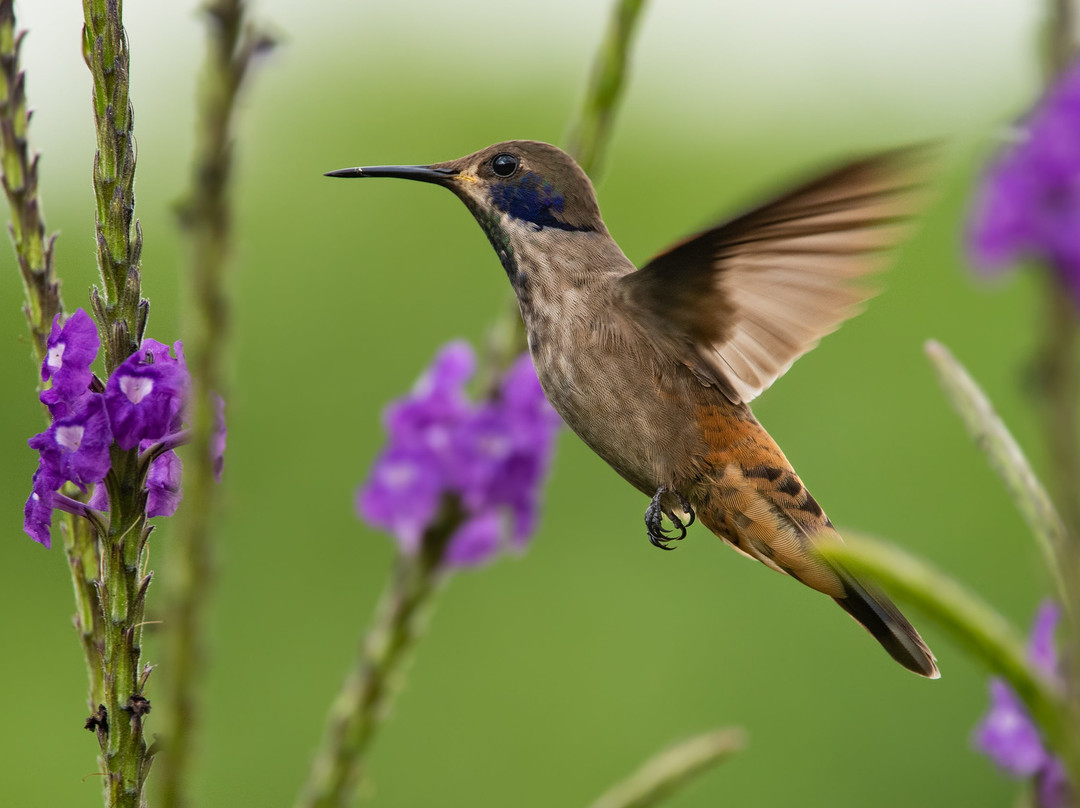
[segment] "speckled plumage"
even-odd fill
[[[876,252],[898,240],[898,225],[910,212],[913,183],[907,154],[893,153],[849,164],[732,221],[695,236],[637,270],[611,238],[601,218],[590,181],[571,158],[553,146],[532,141],[499,143],[467,157],[426,167],[430,176],[416,176],[417,167],[343,170],[338,176],[406,176],[445,185],[469,207],[490,239],[517,294],[536,370],[548,399],[575,433],[629,483],[657,501],[665,514],[680,516],[688,505],[704,525],[741,552],[832,597],[870,631],[899,663],[924,676],[938,676],[933,656],[914,629],[884,595],[811,552],[812,541],[823,535],[839,538],[827,516],[802,483],[775,442],[753,416],[748,404],[797,358],[854,311],[869,292],[851,281],[877,268]]]

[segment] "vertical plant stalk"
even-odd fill
[[[134,116],[129,97],[130,64],[127,38],[122,23],[122,0],[84,0],[83,55],[93,79],[92,95],[97,144],[92,173],[96,204],[96,239],[98,264],[104,291],[92,288],[91,301],[104,349],[105,369],[109,375],[138,348],[145,328],[149,304],[141,298],[140,258],[142,234],[134,215],[135,146],[133,132]],[[141,467],[137,449],[123,451],[113,445],[111,469],[105,481],[109,497],[110,521],[106,534],[100,537],[100,579],[95,581],[104,625],[102,719],[97,725],[105,779],[106,804],[112,808],[137,808],[143,804],[143,787],[152,760],[144,740],[143,721],[151,706],[142,693],[151,668],[141,663],[141,641],[146,592],[150,582],[145,549],[150,530],[146,523],[145,469]]]
[[[26,32],[16,33],[13,0],[0,0],[0,179],[12,213],[9,229],[25,291],[24,311],[27,317],[36,370],[46,359],[46,342],[53,318],[63,312],[59,280],[55,277],[54,262],[55,233],[47,239],[38,188],[39,155],[30,156],[28,137],[30,117],[26,95],[26,77],[20,66],[20,47]],[[105,648],[105,629],[96,583],[101,561],[96,534],[87,521],[63,511],[59,525],[72,578],[76,609],[73,620],[88,669],[88,710],[94,712],[105,699],[103,661]],[[104,756],[99,762],[104,769]]]
[[[447,543],[462,519],[460,509],[454,505],[444,508],[440,518],[423,535],[421,552],[415,557],[399,555],[394,572],[377,608],[376,615],[358,654],[356,664],[349,672],[330,710],[323,741],[311,767],[308,779],[296,803],[296,808],[343,808],[350,805],[363,777],[367,753],[382,721],[389,715],[413,651],[428,624],[435,598],[448,574],[440,562]]]
[[[129,55],[127,37],[122,24],[123,0],[83,0],[84,17],[83,38],[83,57],[93,76],[93,105],[97,144],[93,168],[93,184],[96,202],[96,235],[98,264],[104,291],[94,288],[90,296],[104,347],[106,371],[110,373],[136,350],[142,339],[148,313],[148,302],[141,298],[141,279],[139,265],[142,241],[141,229],[134,217],[135,200],[133,191],[136,159],[133,108],[129,99]]]
[[[597,174],[608,145],[616,111],[621,98],[628,71],[632,39],[645,4],[644,0],[616,0],[607,30],[598,50],[591,77],[580,112],[567,137],[567,150],[588,175]]]
[[[1044,316],[1045,332],[1035,360],[1045,412],[1040,420],[1044,430],[1044,439],[1051,465],[1050,475],[1055,490],[1057,505],[1074,544],[1080,545],[1080,418],[1080,324],[1074,300],[1055,273],[1048,272],[1045,288]],[[1048,81],[1052,81],[1070,65],[1077,51],[1074,28],[1076,21],[1075,0],[1051,0],[1047,24]]]
[[[725,728],[701,734],[682,742],[652,757],[628,778],[614,786],[592,804],[591,808],[647,808],[659,803],[702,773],[723,762],[746,746],[745,734],[739,728]]]
[[[30,119],[26,97],[25,74],[20,68],[19,53],[25,32],[16,34],[13,0],[0,0],[0,141],[2,156],[2,182],[12,215],[9,228],[26,294],[25,310],[38,366],[44,360],[46,341],[53,317],[62,311],[59,282],[54,275],[53,251],[56,235],[46,238],[38,191],[38,155],[30,156],[27,136]]]
[[[168,748],[159,763],[161,804],[167,808],[190,805],[189,776],[199,721],[198,690],[204,674],[204,614],[210,600],[214,571],[212,536],[218,496],[211,445],[216,420],[215,395],[225,393],[224,372],[229,315],[225,279],[231,252],[232,216],[229,191],[232,174],[232,131],[237,97],[255,53],[270,46],[270,39],[257,35],[245,22],[244,0],[213,0],[204,8],[208,31],[208,44],[198,100],[195,153],[191,187],[178,209],[179,221],[187,236],[192,296],[190,331],[184,348],[193,383],[190,407],[194,449],[186,457],[185,484],[188,506],[183,509],[179,528],[170,544],[169,584],[164,619],[169,628],[164,652],[166,661],[165,696]]]
[[[590,77],[580,110],[568,129],[566,150],[590,177],[597,177],[610,141],[612,128],[628,75],[633,38],[645,5],[645,0],[615,0],[607,28],[598,48]],[[528,346],[515,295],[511,294],[503,311],[494,324],[489,342],[489,353],[495,366],[505,367]]]

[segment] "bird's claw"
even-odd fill
[[[695,513],[690,503],[681,494],[662,485],[656,492],[645,513],[645,521],[648,538],[653,545],[664,550],[672,550],[675,548],[667,545],[671,542],[680,541],[686,537],[688,527],[693,524],[696,518]],[[688,516],[685,523],[672,511],[665,511],[660,503],[666,493],[672,493],[678,498],[680,507]],[[671,530],[663,527],[663,518],[666,514],[674,526]]]

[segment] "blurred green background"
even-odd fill
[[[200,805],[290,805],[393,558],[391,541],[357,522],[352,496],[382,441],[378,414],[453,336],[480,340],[509,292],[496,258],[463,206],[442,190],[405,183],[330,183],[320,173],[352,164],[448,160],[507,137],[561,141],[606,19],[607,3],[345,3],[253,2],[284,39],[245,94],[239,134],[228,448],[202,752],[195,787]],[[626,101],[598,188],[607,224],[630,257],[640,262],[675,240],[831,159],[926,138],[944,138],[945,161],[935,201],[867,311],[802,360],[754,408],[837,524],[890,538],[958,575],[1025,627],[1045,586],[1037,554],[1014,508],[944,402],[920,347],[929,336],[946,342],[984,385],[1037,463],[1043,458],[1025,378],[1039,329],[1037,277],[1019,273],[990,288],[972,277],[960,252],[965,211],[979,166],[1038,87],[1038,2],[718,3],[653,2],[645,14]],[[669,806],[1010,806],[1017,790],[970,748],[971,730],[986,705],[985,675],[918,613],[912,616],[939,657],[944,678],[931,683],[905,673],[828,600],[741,558],[699,527],[675,553],[659,553],[644,539],[644,501],[567,432],[560,441],[540,533],[526,554],[452,580],[373,758],[369,794],[377,806],[582,806],[669,741],[722,724],[748,728],[749,750],[671,799]],[[0,637],[4,727],[0,740],[5,806],[99,805],[95,738],[85,731],[85,675],[71,623],[72,598],[62,551],[37,547],[20,530],[35,458],[25,440],[42,427],[13,257],[0,250],[0,446]],[[145,232],[144,291],[153,303],[148,335],[167,342],[184,337],[184,254],[170,210],[188,180],[195,68],[202,59],[201,30],[192,2],[127,4],[139,155],[136,208]],[[79,57],[79,9],[58,0],[35,0],[16,9],[31,32],[25,52],[48,226],[61,232],[56,259],[69,309],[86,304],[93,266],[89,76]],[[151,543],[159,590],[170,525],[164,521]],[[160,658],[152,635],[146,660]]]

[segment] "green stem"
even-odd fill
[[[362,780],[367,755],[378,728],[390,712],[412,652],[425,630],[435,597],[447,575],[440,560],[446,543],[461,520],[460,511],[450,507],[435,525],[426,532],[423,542],[424,551],[416,557],[399,556],[394,571],[357,658],[331,708],[322,745],[313,762],[308,780],[295,804],[296,808],[341,808],[350,804]]]
[[[101,542],[101,575],[98,587],[105,627],[104,656],[104,700],[108,721],[108,732],[98,737],[102,741],[107,785],[107,807],[112,808],[138,808],[144,804],[143,789],[151,761],[144,738],[143,719],[151,707],[142,693],[152,666],[143,667],[141,661],[141,641],[146,592],[152,576],[147,570],[146,542],[151,530],[146,521],[146,492],[137,450],[122,451],[115,444],[112,448],[112,467],[106,478],[110,507],[110,522],[107,534]]]
[[[215,395],[225,394],[224,368],[227,351],[229,306],[224,285],[232,241],[232,214],[229,191],[232,172],[232,131],[236,100],[253,55],[270,43],[245,26],[244,0],[213,0],[205,8],[208,31],[208,48],[200,87],[193,172],[190,191],[179,207],[179,219],[189,241],[189,270],[192,288],[191,322],[185,350],[192,379],[191,418],[193,447],[185,460],[185,494],[190,506],[183,509],[179,528],[171,542],[165,622],[170,626],[165,648],[166,671],[164,700],[169,743],[160,763],[160,799],[165,808],[190,805],[190,771],[199,719],[198,691],[204,677],[204,616],[210,601],[214,574],[213,529],[218,499],[212,448],[216,417]]]
[[[1067,701],[1058,688],[1029,664],[1023,639],[1007,620],[990,605],[936,568],[894,546],[859,538],[847,544],[836,542],[819,542],[818,553],[828,560],[876,579],[897,596],[909,600],[952,635],[953,639],[985,664],[990,671],[1005,678],[1020,697],[1043,732],[1047,742],[1063,759],[1073,782],[1080,782],[1080,743]]]
[[[592,74],[580,113],[567,138],[568,151],[588,174],[593,175],[597,173],[608,144],[616,110],[620,100],[628,71],[630,49],[633,37],[645,0],[616,0],[608,28],[598,50]]]
[[[133,190],[135,170],[134,112],[129,99],[129,56],[127,38],[122,22],[123,0],[83,0],[84,17],[83,38],[83,57],[93,76],[93,104],[97,141],[93,170],[93,184],[96,201],[96,234],[98,265],[105,293],[93,288],[91,296],[105,352],[105,368],[109,374],[139,346],[146,326],[148,303],[141,298],[141,280],[139,268],[142,240],[141,228],[134,218],[135,199]]]
[[[1080,596],[1080,565],[1073,563],[1075,549],[1069,541],[1067,532],[1049,497],[1027,460],[1022,450],[996,412],[985,394],[966,370],[943,345],[932,340],[925,343],[925,350],[935,369],[947,397],[976,443],[986,454],[991,466],[1001,477],[1010,496],[1017,505],[1032,531],[1043,554],[1045,564],[1055,584],[1058,600],[1073,614],[1080,614],[1080,604],[1073,601]]]
[[[738,728],[725,728],[698,735],[658,754],[644,763],[634,774],[613,787],[592,804],[591,808],[646,808],[657,804],[702,773],[723,762],[745,747],[745,734]]]
[[[24,33],[16,34],[13,0],[0,0],[0,166],[3,186],[11,211],[11,235],[26,296],[25,311],[38,366],[44,360],[46,341],[54,316],[63,310],[60,294],[60,285],[55,277],[53,259],[54,236],[46,239],[38,191],[38,155],[30,159],[27,133],[30,119],[26,96],[25,75],[20,68],[19,52]]]

